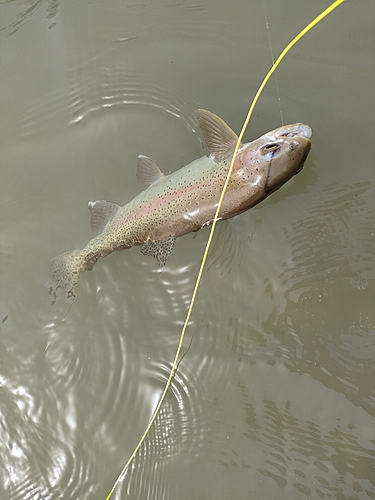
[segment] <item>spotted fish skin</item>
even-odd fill
[[[160,266],[164,265],[176,238],[199,229],[212,222],[237,142],[237,136],[221,118],[205,110],[197,110],[195,114],[210,155],[196,160],[172,174],[165,176],[151,159],[141,155],[138,158],[137,178],[148,187],[123,207],[103,200],[89,203],[92,228],[101,231],[84,249],[65,252],[51,260],[50,275],[57,287],[67,290],[68,297],[75,297],[74,290],[81,272],[92,269],[98,259],[116,251],[142,244],[142,253],[155,256]],[[255,141],[240,146],[237,154],[229,183],[219,215],[219,219],[227,219],[235,216],[254,206],[280,187],[301,170],[310,150],[312,132],[309,126],[299,123],[281,127],[264,135]]]

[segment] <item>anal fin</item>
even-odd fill
[[[145,243],[141,246],[141,252],[143,255],[152,256],[157,260],[160,268],[163,268],[173,248],[176,238],[172,237],[165,240],[155,241],[149,241]]]

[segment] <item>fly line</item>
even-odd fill
[[[274,63],[262,82],[254,98],[239,136],[224,185],[219,200],[211,228],[192,295],[184,324],[181,332],[179,341],[175,356],[169,376],[162,394],[147,426],[143,434],[133,452],[124,466],[105,500],[109,500],[119,483],[124,477],[129,466],[138,452],[149,432],[157,416],[164,401],[173,379],[177,368],[184,339],[186,330],[189,323],[198,290],[215,230],[218,221],[218,217],[233,168],[234,162],[236,157],[245,132],[256,104],[265,86],[285,56],[297,42],[332,11],[341,4],[345,0],[336,0],[301,31],[285,48]]]

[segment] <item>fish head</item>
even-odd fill
[[[261,200],[279,188],[297,173],[301,171],[311,147],[312,130],[308,125],[297,123],[284,126],[269,132],[253,142],[243,145],[238,154],[234,167],[237,177],[240,177],[241,181],[249,183],[253,189],[258,191]]]

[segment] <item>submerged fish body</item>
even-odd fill
[[[84,249],[65,252],[51,260],[50,275],[57,287],[67,290],[68,297],[75,297],[74,286],[78,283],[80,272],[92,269],[98,259],[115,251],[141,245],[142,254],[155,256],[160,266],[164,266],[176,238],[199,229],[212,222],[237,142],[237,136],[224,121],[212,113],[198,109],[195,114],[210,155],[196,160],[178,171],[166,176],[161,172],[153,160],[142,155],[138,157],[137,179],[148,187],[123,207],[103,200],[89,203],[92,229],[101,231]],[[227,219],[235,216],[254,206],[280,187],[301,170],[311,147],[312,130],[307,125],[295,124],[281,127],[264,135],[255,141],[240,146],[219,215],[219,219]]]

